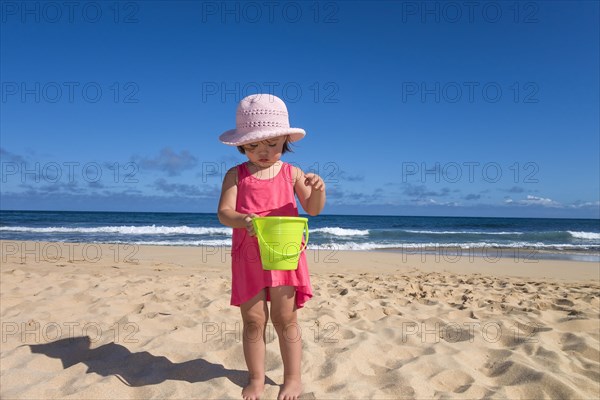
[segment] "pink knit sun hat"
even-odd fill
[[[233,146],[237,146],[285,135],[289,135],[289,140],[292,142],[298,141],[304,137],[306,133],[303,129],[290,127],[288,113],[285,103],[279,98],[273,95],[267,94],[255,94],[246,97],[240,101],[237,108],[236,115],[236,128],[227,131],[220,135],[219,140],[225,144]]]

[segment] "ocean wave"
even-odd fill
[[[578,239],[595,240],[599,240],[600,238],[600,233],[593,232],[577,231],[567,231],[571,236]]]
[[[350,250],[355,251],[368,250],[387,249],[385,248],[393,249],[397,249],[401,248],[401,244],[386,244],[370,242],[364,243],[350,242],[345,243],[326,243],[320,244],[308,245],[308,250]]]
[[[369,230],[346,229],[337,227],[327,227],[323,228],[310,229],[310,233],[322,233],[335,236],[365,236],[369,234]]]
[[[225,240],[194,240],[165,241],[132,241],[134,242],[117,241],[111,243],[124,244],[146,245],[167,246],[199,246],[222,247],[226,246],[230,247],[232,243],[231,240]]]
[[[422,230],[403,230],[403,232],[416,234],[437,235],[480,235],[484,236],[489,235],[506,235],[504,236],[516,235],[521,236],[530,240],[542,240],[555,241],[575,239],[593,240],[595,241],[600,240],[600,233],[581,231],[543,231],[531,232],[509,231],[494,232],[482,231],[444,231]]]
[[[168,234],[210,235],[231,235],[231,228],[211,227],[168,226],[160,226],[151,225],[147,226],[112,226],[90,227],[28,227],[16,226],[10,227],[8,226],[0,227],[0,231],[13,232],[48,233],[84,233],[88,234],[107,233],[115,233],[127,235],[145,235]]]
[[[360,243],[356,242],[336,243],[328,243],[309,245],[308,248],[315,250],[321,249],[334,250],[364,250],[393,249],[410,251],[417,250],[426,250],[430,251],[444,249],[476,250],[481,249],[500,249],[505,248],[522,249],[545,250],[558,250],[562,251],[566,250],[581,251],[600,251],[600,245],[562,244],[546,244],[539,242],[517,242],[501,243],[489,242],[437,243],[433,242],[425,243],[386,243],[368,242]]]
[[[470,234],[493,235],[522,235],[526,232],[501,232],[479,231],[442,231],[420,230],[402,230],[407,233],[428,234]]]

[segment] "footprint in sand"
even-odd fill
[[[553,303],[559,306],[567,306],[571,307],[574,306],[574,303],[571,301],[567,299],[558,299]]]
[[[357,336],[356,335],[352,330],[346,329],[341,329],[338,334],[344,339],[347,340],[353,339]]]
[[[332,375],[336,372],[337,368],[337,364],[331,360],[327,360],[324,365],[321,366],[319,371],[318,378],[319,379],[324,379]]]
[[[576,356],[580,356],[589,360],[591,360],[597,363],[600,358],[600,351],[587,343],[586,339],[582,337],[576,335],[572,333],[566,333],[561,336],[561,341],[563,345],[562,350],[568,353]]]
[[[468,390],[474,382],[474,378],[463,371],[457,370],[445,370],[430,378],[430,383],[438,390],[446,392],[462,393]]]

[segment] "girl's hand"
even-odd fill
[[[306,174],[305,175],[305,179],[304,184],[311,187],[313,191],[319,191],[323,192],[325,189],[325,185],[323,180],[319,175],[312,173],[308,173]]]
[[[256,217],[260,217],[258,215],[251,213],[249,214],[247,214],[244,218],[244,223],[245,221],[247,231],[250,236],[255,236],[255,233],[254,228],[252,223],[252,219]]]

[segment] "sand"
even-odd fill
[[[315,296],[299,313],[303,350],[304,399],[369,399],[492,398],[496,399],[595,398],[600,394],[600,267],[597,263],[473,257],[454,258],[381,252],[310,251],[308,257]],[[0,277],[2,337],[0,353],[0,398],[121,399],[169,398],[238,399],[246,379],[242,348],[239,309],[229,305],[230,287],[229,253],[227,248],[172,247],[42,243],[2,241]],[[274,329],[267,332],[267,386],[263,398],[276,398],[282,380],[283,369]]]

